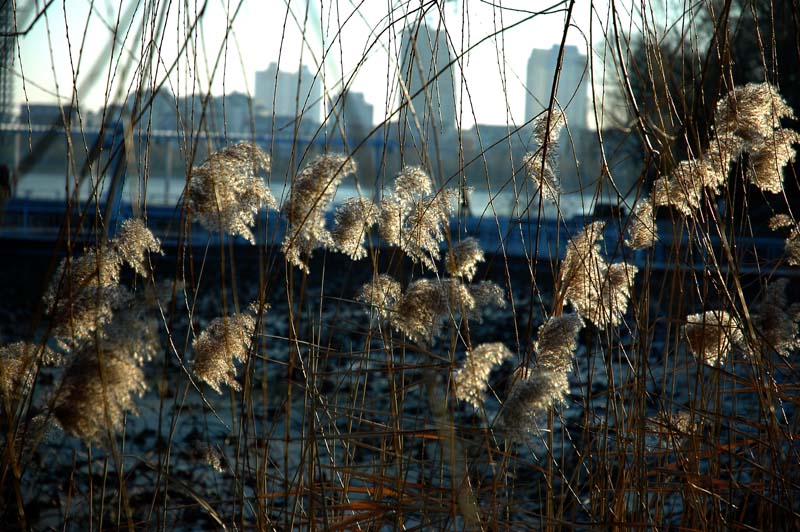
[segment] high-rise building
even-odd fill
[[[363,93],[351,91],[343,91],[332,100],[333,105],[332,111],[327,121],[327,130],[330,136],[338,136],[342,135],[346,138],[348,143],[359,142],[368,134],[373,127],[373,106],[367,102]]]
[[[576,46],[565,46],[556,96],[556,100],[566,114],[567,126],[572,130],[583,130],[587,128],[588,97],[587,93],[589,74],[587,59]],[[556,71],[560,45],[554,45],[550,50],[534,49],[529,58],[527,70],[527,91],[525,111],[526,122],[538,115],[549,106],[553,82]]]
[[[288,72],[280,70],[276,63],[271,63],[266,70],[255,72],[255,100],[262,108],[264,112],[283,118],[291,118],[300,117],[319,124],[322,99],[322,83],[307,66],[302,66],[299,72]]]
[[[2,35],[0,39],[0,88],[0,123],[11,122],[14,109],[14,84],[15,76],[13,70],[15,55],[16,38],[13,34],[15,30],[13,18],[14,12],[11,5],[5,5],[0,8],[0,31]]]
[[[423,140],[430,140],[430,134],[445,135],[455,130],[456,122],[453,69],[450,64],[452,57],[445,32],[431,28],[425,23],[421,21],[405,28],[402,33],[400,55],[402,83],[399,88],[400,105],[405,104],[400,114],[400,126],[408,126],[411,131],[416,131],[415,123],[418,123],[423,133]],[[408,105],[408,96],[411,96],[411,105]]]
[[[559,171],[562,188],[568,192],[576,192],[584,189],[584,179],[591,179],[593,176],[585,176],[582,167],[586,161],[587,153],[584,141],[589,137],[585,133],[588,126],[588,94],[589,70],[586,56],[582,54],[576,46],[565,46],[554,108],[562,110],[566,117],[566,127],[562,132],[559,144]],[[527,90],[525,116],[526,122],[541,114],[549,106],[554,78],[556,74],[560,46],[556,45],[548,50],[540,49],[533,50],[530,56],[527,69]]]
[[[345,90],[331,100],[331,110],[326,122],[328,142],[338,150],[345,149],[355,158],[359,169],[359,175],[364,176],[366,184],[371,179],[375,177],[376,166],[375,162],[384,146],[375,142],[376,137],[372,137],[373,142],[364,142],[373,128],[373,106],[366,101],[363,93]]]

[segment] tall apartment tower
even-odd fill
[[[266,70],[255,72],[255,100],[262,108],[266,112],[282,118],[291,118],[298,117],[302,114],[304,118],[319,124],[322,99],[322,83],[306,66],[302,66],[299,72],[288,72],[280,70],[276,63],[271,63]]]
[[[367,102],[363,93],[352,91],[344,91],[336,96],[333,100],[333,108],[327,122],[329,136],[337,136],[342,134],[346,136],[348,143],[361,142],[373,127],[373,106]]]
[[[379,160],[384,147],[382,143],[378,144],[374,140],[380,140],[380,135],[373,136],[373,142],[364,142],[373,128],[373,106],[367,102],[363,93],[345,90],[334,97],[331,101],[331,110],[326,122],[328,142],[339,151],[346,149],[356,160],[359,170],[359,175],[365,177],[365,181],[362,185],[366,184],[377,175],[376,160]]]
[[[415,136],[419,133],[415,125],[419,123],[422,138],[417,140],[431,141],[431,135],[436,134],[439,138],[454,131],[456,126],[454,83],[452,66],[449,65],[452,59],[445,32],[430,27],[423,21],[419,21],[403,29],[401,40],[400,57],[400,76],[403,82],[398,88],[400,105],[405,104],[400,114],[401,127],[407,127]],[[412,97],[409,106],[408,96]],[[403,89],[403,84],[408,92]]]
[[[559,156],[559,172],[563,189],[571,193],[583,189],[582,168],[586,162],[586,147],[588,120],[588,93],[589,73],[587,59],[576,46],[565,46],[556,96],[556,109],[563,110],[566,116],[567,126],[561,134]],[[527,69],[527,90],[525,112],[526,123],[549,107],[553,82],[556,71],[560,47],[556,45],[548,50],[538,49],[533,50],[530,56]]]
[[[0,41],[0,123],[11,122],[12,117],[14,110],[14,86],[15,77],[13,70],[15,54],[16,38],[13,34],[15,30],[13,18],[13,11],[10,3],[0,7]]]
[[[558,88],[556,94],[557,100],[565,112],[569,130],[582,131],[587,128],[588,95],[587,93],[589,74],[587,59],[576,46],[565,46]],[[529,58],[527,69],[527,90],[525,112],[526,121],[536,116],[549,106],[553,81],[556,71],[560,45],[554,45],[550,50],[534,49]]]

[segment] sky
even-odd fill
[[[446,27],[454,51],[461,56],[456,76],[456,90],[463,102],[462,128],[474,123],[505,124],[524,121],[526,67],[531,50],[560,44],[565,27],[567,2],[552,0],[466,0],[441,4],[416,0],[259,0],[199,0],[158,2],[154,0],[69,0],[51,3],[26,34],[19,38],[14,70],[16,104],[70,102],[74,86],[82,109],[96,109],[125,97],[140,80],[162,84],[178,96],[210,90],[213,95],[235,92],[254,93],[255,72],[277,61],[283,71],[296,71],[301,63],[319,73],[328,92],[336,95],[343,85],[364,94],[375,109],[374,117],[377,122],[392,114],[397,105],[395,74],[400,35],[404,26],[423,15],[429,25]],[[576,0],[565,43],[577,46],[586,54],[595,54],[595,84],[602,84],[603,35],[610,23],[607,1]],[[25,29],[46,4],[43,0],[17,2],[17,30]],[[624,8],[617,7],[622,20],[631,20]]]

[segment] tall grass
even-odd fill
[[[748,12],[703,1],[658,29],[653,11],[629,13],[636,30],[622,28],[622,5],[594,15],[589,60],[597,142],[602,148],[605,115],[637,140],[642,156],[636,176],[618,174],[611,148],[598,152],[599,171],[573,191],[563,179],[565,139],[573,140],[562,95],[553,94],[546,110],[526,125],[509,122],[504,139],[506,180],[490,174],[497,149],[482,144],[471,161],[464,144],[444,147],[422,133],[437,109],[415,109],[407,86],[403,107],[414,124],[393,122],[393,108],[372,135],[422,135],[368,172],[357,162],[370,147],[366,141],[339,151],[295,143],[288,158],[277,148],[214,133],[211,99],[189,90],[201,104],[182,117],[178,157],[185,168],[183,192],[169,227],[159,227],[146,200],[134,205],[135,216],[117,225],[104,207],[100,191],[115,186],[111,160],[93,156],[79,119],[66,134],[67,211],[47,275],[36,300],[16,302],[31,325],[0,349],[3,442],[0,511],[9,529],[132,529],[512,530],[584,528],[793,529],[800,524],[800,475],[797,358],[800,353],[800,293],[797,288],[800,231],[794,211],[796,120],[768,59],[762,54],[758,79],[733,80],[727,39],[735,39],[734,19],[747,31]],[[147,123],[155,101],[145,91],[173,80],[158,70],[140,70],[123,138],[129,176],[147,188],[150,156],[158,150]],[[468,199],[477,191],[493,196],[497,182],[515,198],[511,214],[497,214],[492,203],[470,217]],[[439,4],[403,5],[386,29],[398,36],[404,25]],[[157,43],[160,6],[148,4],[137,31]],[[562,212],[568,196],[579,196],[588,206],[576,221]],[[673,66],[662,49],[679,27],[680,58]],[[91,198],[81,202],[77,190],[84,169],[92,181]],[[332,206],[338,186],[352,182],[356,193]],[[705,17],[716,23],[713,37],[693,28]],[[178,27],[196,50],[193,20]],[[468,8],[441,29],[470,22]],[[462,79],[459,105],[475,106]],[[711,97],[702,92],[712,74],[718,91]],[[189,51],[178,59],[192,73],[194,55]],[[503,62],[501,19],[494,39]],[[562,2],[567,23],[577,3]],[[766,198],[767,209],[751,207],[753,198]],[[482,179],[467,178],[482,163]],[[610,202],[611,215],[593,215]],[[523,155],[513,148],[526,135]],[[496,6],[498,18],[512,8]],[[558,81],[559,69],[543,74]]]

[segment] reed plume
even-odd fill
[[[132,267],[136,273],[142,276],[146,276],[148,271],[147,262],[147,253],[162,253],[160,242],[146,226],[143,220],[137,218],[125,220],[121,225],[120,231],[114,241],[114,245],[121,261]]]
[[[356,298],[358,300],[369,304],[371,308],[376,311],[381,319],[388,319],[396,304],[402,296],[402,287],[400,283],[387,274],[381,274],[374,278],[371,282],[364,284]]]
[[[223,454],[217,446],[204,442],[197,442],[193,445],[192,456],[195,462],[202,464],[211,468],[218,473],[224,473],[226,470],[225,464],[226,460]]]
[[[638,270],[634,265],[622,262],[608,265],[600,252],[598,241],[602,239],[605,226],[605,222],[593,222],[585,227],[583,231],[569,241],[565,257],[561,265],[562,291],[567,300],[571,302],[579,314],[599,327],[618,325],[626,311],[634,278]]]
[[[77,437],[90,442],[99,442],[105,440],[105,435],[112,435],[123,427],[126,412],[136,413],[135,397],[141,397],[146,389],[146,383],[142,369],[133,358],[124,353],[100,349],[91,342],[81,350],[75,354],[72,362],[66,370],[53,404],[53,414],[60,425],[68,432]]]
[[[282,248],[288,262],[309,274],[309,267],[306,259],[310,257],[313,250],[319,247],[335,248],[334,240],[325,226],[325,212],[335,193],[338,185],[344,177],[356,171],[355,161],[344,155],[322,155],[311,161],[295,178],[289,199],[284,208],[289,226]]]
[[[379,235],[387,244],[402,248],[402,240],[403,222],[406,215],[406,210],[401,202],[395,197],[390,195],[382,200],[380,204],[379,215]]]
[[[756,313],[752,315],[754,328],[758,336],[758,340],[763,351],[773,351],[786,358],[794,351],[800,349],[800,337],[798,329],[800,325],[800,305],[789,305],[786,295],[786,290],[789,284],[788,278],[781,278],[767,285],[763,297],[755,309]]]
[[[504,289],[492,281],[482,281],[476,284],[469,285],[468,289],[471,297],[474,302],[474,308],[468,312],[467,317],[473,319],[480,321],[482,319],[483,311],[488,307],[505,308],[507,303]]]
[[[770,83],[750,83],[744,86],[736,88],[718,101],[715,111],[715,123],[717,135],[724,137],[729,134],[737,136],[749,145],[754,144],[758,145],[772,134],[773,130],[780,126],[780,118],[790,118],[794,116],[791,108],[784,99]]]
[[[605,262],[601,255],[598,241],[602,240],[605,227],[605,222],[592,222],[568,242],[565,256],[561,264],[560,273],[562,285],[561,289],[564,293],[566,298],[573,304],[580,314],[584,315],[599,297],[600,276],[605,268]]]
[[[433,183],[423,170],[417,167],[404,167],[396,178],[394,193],[388,195],[381,201],[379,219],[379,234],[386,243],[399,247],[412,261],[420,263],[432,271],[437,272],[435,261],[439,258],[439,247],[445,236],[445,231],[452,209],[452,204],[457,198],[457,190],[443,189],[435,194],[429,194]]]
[[[691,435],[695,430],[695,426],[693,422],[691,412],[683,411],[676,414],[667,414],[662,412],[656,417],[647,420],[645,426],[645,430],[656,438],[661,446],[667,449],[673,449],[681,446],[685,437]]]
[[[462,366],[455,372],[453,377],[456,397],[461,400],[469,403],[477,409],[482,404],[483,394],[488,385],[488,378],[491,371],[494,367],[513,356],[510,350],[501,342],[494,343],[484,343],[467,352],[466,358]]]
[[[745,144],[743,140],[730,131],[717,131],[716,134],[712,133],[703,161],[706,167],[704,177],[706,178],[705,185],[710,188],[716,193],[720,193],[725,188],[728,175],[732,165],[740,156],[744,149]]]
[[[401,230],[401,239],[400,248],[415,262],[419,262],[436,273],[437,269],[434,261],[439,258],[439,247],[445,236],[445,228],[452,211],[451,205],[456,196],[456,191],[444,189],[435,195],[423,197],[415,201],[411,205]]]
[[[742,329],[738,320],[727,312],[722,310],[713,310],[687,316],[684,328],[684,335],[691,353],[701,362],[708,365],[719,366],[723,364],[734,345],[743,345],[743,339]]]
[[[271,166],[270,157],[253,143],[241,142],[211,154],[201,165],[192,169],[187,187],[188,208],[191,215],[209,231],[241,236],[254,245],[255,239],[251,229],[255,223],[255,216],[262,207],[275,208],[276,202],[269,189],[261,178],[256,175],[259,168],[269,172]]]
[[[783,169],[790,163],[794,163],[797,153],[792,145],[800,143],[800,136],[794,130],[779,128],[766,137],[760,145],[754,146],[750,157],[750,161],[752,170],[750,174],[752,182],[763,191],[779,194],[783,189]]]
[[[537,415],[552,406],[554,402],[563,400],[569,388],[566,372],[559,371],[539,370],[533,372],[529,378],[516,383],[504,403],[495,425],[497,429],[512,441],[524,441],[528,433],[534,428]]]
[[[333,247],[348,256],[352,260],[357,260],[366,257],[367,253],[363,243],[369,228],[377,222],[378,214],[378,207],[371,201],[364,198],[348,198],[342,205],[338,207],[335,216],[335,223],[332,235]]]
[[[410,206],[416,200],[420,198],[431,194],[433,190],[433,183],[431,178],[423,168],[416,166],[404,166],[400,171],[396,177],[394,187],[394,195],[401,205],[405,207]]]
[[[96,249],[90,249],[81,257],[63,259],[56,271],[52,281],[43,297],[46,310],[50,316],[54,334],[59,337],[64,337],[79,341],[90,338],[96,330],[111,321],[114,308],[127,298],[127,294],[121,290],[118,284],[121,266],[120,256],[112,246],[104,245]]]
[[[638,250],[651,247],[655,243],[656,222],[652,204],[652,199],[647,197],[636,205],[631,216],[626,243],[630,248]]]
[[[241,388],[236,379],[236,368],[233,360],[245,361],[251,346],[251,340],[255,330],[256,323],[254,318],[248,314],[236,314],[229,317],[222,317],[214,319],[208,326],[192,343],[195,356],[194,374],[218,393],[221,393],[221,384],[226,384],[238,392]]]
[[[462,240],[450,248],[450,258],[447,265],[447,270],[450,276],[462,278],[467,281],[471,281],[476,273],[478,263],[484,262],[484,254],[477,239],[470,237]]]
[[[578,334],[584,326],[584,320],[576,313],[570,313],[559,316],[554,316],[548,319],[539,329],[537,339],[534,344],[534,349],[537,354],[537,363],[544,369],[555,372],[568,372],[572,367],[577,346]]]
[[[678,163],[669,177],[663,177],[656,180],[653,185],[653,200],[656,206],[670,206],[687,216],[691,216],[694,210],[699,207],[704,187],[708,179],[707,172],[707,167],[701,160],[686,160]]]
[[[407,336],[410,340],[426,343],[430,342],[436,335],[442,320],[457,313],[464,315],[475,307],[474,301],[467,287],[454,279],[444,280],[418,279],[410,284],[395,305],[391,317],[394,327]]]
[[[800,136],[794,131],[780,128],[780,118],[793,117],[792,110],[769,83],[760,83],[737,88],[718,101],[715,112],[715,126],[704,155],[679,162],[668,177],[659,178],[654,182],[652,195],[655,206],[669,206],[690,217],[699,206],[705,189],[714,194],[720,194],[725,187],[730,166],[743,152],[751,152],[751,181],[763,191],[776,193],[782,190],[782,169],[790,162],[795,161],[795,151],[792,145],[800,142]]]
[[[638,269],[635,265],[623,262],[609,264],[603,275],[598,300],[586,310],[585,317],[597,325],[609,324],[613,326],[619,325],[627,310],[634,282]]]
[[[785,252],[787,256],[787,262],[791,265],[800,265],[800,224],[797,224],[792,218],[785,214],[779,214],[772,217],[769,222],[770,229],[774,231],[784,228],[790,228],[790,232],[785,241]]]
[[[566,120],[564,113],[559,110],[554,110],[550,112],[546,112],[534,121],[533,126],[534,140],[538,146],[536,151],[527,153],[523,159],[523,165],[528,175],[544,198],[555,203],[561,191],[561,185],[558,176],[558,158],[559,154],[558,139]]]
[[[30,386],[38,364],[55,365],[62,363],[61,355],[53,351],[49,347],[23,341],[19,341],[0,348],[0,393],[10,399],[20,396]]]
[[[151,306],[149,302],[128,292],[124,297],[119,297],[113,308],[113,318],[96,334],[95,341],[100,349],[108,352],[123,353],[141,365],[153,359],[160,352],[159,323],[150,313]]]

